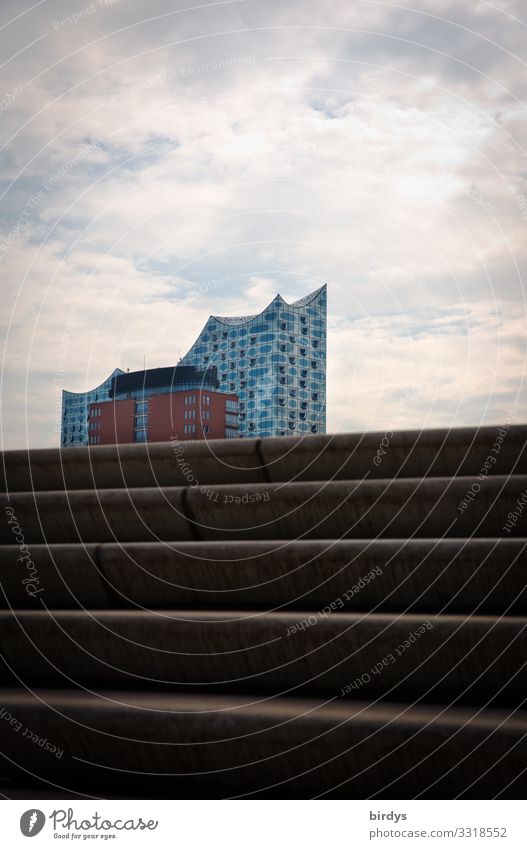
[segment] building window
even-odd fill
[[[146,428],[148,422],[148,418],[145,414],[141,416],[136,416],[135,419],[135,428],[137,429],[141,429]]]
[[[238,423],[238,417],[234,415],[230,414],[226,414],[225,417],[225,423],[229,425],[237,425]]]
[[[141,402],[136,402],[135,406],[135,410],[136,414],[147,413],[148,411],[148,403],[147,401],[143,401]]]
[[[146,442],[147,440],[147,431],[144,429],[139,429],[141,430],[136,430],[134,434],[134,441],[137,442]]]

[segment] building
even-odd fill
[[[224,438],[238,438],[238,399],[235,393],[218,392],[218,379],[216,368],[200,370],[192,366],[175,366],[120,374],[113,377],[108,400],[94,402],[89,405],[88,422],[88,445],[167,441],[171,439],[186,440]]]
[[[61,447],[69,447],[88,444],[88,411],[91,403],[109,400],[113,379],[117,376],[125,373],[120,369],[116,368],[109,377],[97,387],[86,392],[73,392],[62,390]]]
[[[220,389],[224,392],[236,393],[239,398],[239,435],[265,437],[299,434],[324,433],[326,429],[326,347],[327,325],[327,288],[325,285],[309,295],[288,305],[279,294],[260,314],[243,317],[228,317],[210,316],[197,340],[181,362],[199,368],[217,367]]]
[[[204,375],[210,372],[214,387],[203,376],[203,386],[228,397],[232,405],[239,398],[239,415],[236,432],[238,436],[281,436],[297,434],[326,433],[326,371],[327,289],[325,285],[309,295],[288,305],[279,294],[260,314],[242,317],[210,316],[199,337],[179,365],[191,367]],[[175,386],[175,367],[126,374],[118,368],[97,388],[81,393],[62,391],[61,446],[88,445],[90,436],[103,438],[102,430],[88,433],[88,413],[90,405],[101,404],[101,423],[109,415],[113,423],[113,441],[126,429],[127,437],[118,441],[135,441],[136,434],[141,439],[141,428],[131,428],[131,420],[139,417],[131,413],[132,405],[121,405],[116,402],[185,391],[183,386]],[[165,399],[148,403],[151,429],[145,436],[149,441],[171,431],[179,413],[179,399]],[[198,422],[182,421],[181,438],[198,438]],[[211,429],[199,432],[201,437],[214,438],[219,431]],[[225,436],[234,437],[235,424],[229,424]],[[185,426],[196,423],[196,433],[185,432]],[[111,409],[102,408],[102,403],[112,399]],[[178,372],[186,380],[190,373]],[[161,425],[161,417],[166,415],[165,424]],[[230,409],[227,414],[235,416],[236,412]],[[165,381],[164,385],[156,384],[157,380]],[[110,438],[105,428],[104,438]],[[118,411],[119,430],[116,424]]]

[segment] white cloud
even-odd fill
[[[462,4],[433,0],[420,5],[303,0],[262,3],[250,0],[181,12],[185,4],[156,0],[147,8],[124,2],[97,8],[75,24],[53,25],[72,14],[72,3],[62,0],[36,8],[0,32],[5,57],[44,37],[6,65],[5,93],[21,90],[2,111],[0,266],[5,288],[2,318],[7,335],[3,405],[4,445],[26,444],[25,418],[30,445],[56,444],[54,394],[60,379],[69,390],[96,384],[121,362],[133,368],[173,363],[190,346],[209,314],[257,314],[278,291],[290,301],[328,282],[330,307],[329,424],[333,430],[501,421],[511,403],[525,419],[525,269],[527,214],[527,170],[522,98],[525,93],[525,65],[521,59],[522,9],[516,2]],[[2,5],[0,26],[21,10],[10,0]],[[73,310],[78,320],[74,332],[66,329]]]

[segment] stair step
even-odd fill
[[[465,475],[527,473],[527,425],[506,425],[471,428],[437,429],[257,439],[199,441],[59,449],[21,450],[4,452],[2,465],[5,487],[10,492],[39,490],[137,487],[218,484],[300,480],[317,480]]]
[[[408,610],[527,613],[527,575],[525,559],[527,539],[470,539],[256,541],[75,544],[31,545],[30,559],[21,557],[18,545],[0,546],[0,582],[8,607],[22,608],[32,604],[30,592],[43,599],[49,608],[125,608],[135,606],[150,608],[301,608],[320,611],[327,605],[333,613],[343,609],[381,610]]]
[[[224,691],[246,689],[286,694],[301,689],[327,694],[331,698],[342,696],[369,698],[447,700],[460,699],[520,703],[527,691],[527,618],[453,615],[345,613],[318,616],[312,611],[283,612],[162,610],[155,612],[121,611],[21,611],[0,613],[5,686],[11,681],[10,669],[23,681],[78,685],[88,682],[131,687],[165,686],[213,688]]]
[[[345,798],[519,798],[527,763],[527,715],[503,710],[381,703],[278,698],[263,700],[249,693],[235,697],[212,695],[104,691],[99,695],[67,690],[38,690],[32,694],[14,689],[3,691],[0,730],[0,748],[4,755],[0,769],[3,778],[29,781],[35,774],[50,782],[52,791],[63,788],[63,798],[79,787],[91,795],[108,791],[111,798],[118,784],[120,791],[144,797],[146,780],[151,798],[254,796],[264,798],[304,798],[321,795]]]
[[[88,490],[14,493],[9,500],[3,495],[0,503],[5,509],[12,510],[11,519],[0,524],[0,543],[13,543],[16,527],[25,543],[140,541],[204,539],[287,539],[303,537],[321,539],[386,537],[390,538],[425,537],[495,537],[506,535],[507,516],[527,493],[527,475],[496,476],[483,480],[472,502],[467,500],[467,494],[474,490],[475,480],[467,477],[353,481],[258,484],[219,486],[209,490],[174,487],[161,489],[145,488],[122,490]],[[527,509],[509,531],[511,536],[527,536]]]

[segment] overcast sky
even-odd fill
[[[0,90],[0,267],[4,337],[2,399],[3,448],[57,445],[61,388],[79,391],[98,385],[116,366],[134,369],[171,365],[188,350],[209,314],[255,314],[278,292],[290,302],[328,283],[328,431],[459,425],[527,420],[526,372],[527,134],[527,8],[523,0],[400,0],[238,0],[208,4],[182,0],[41,0],[35,4],[2,0],[0,18],[2,84]]]

